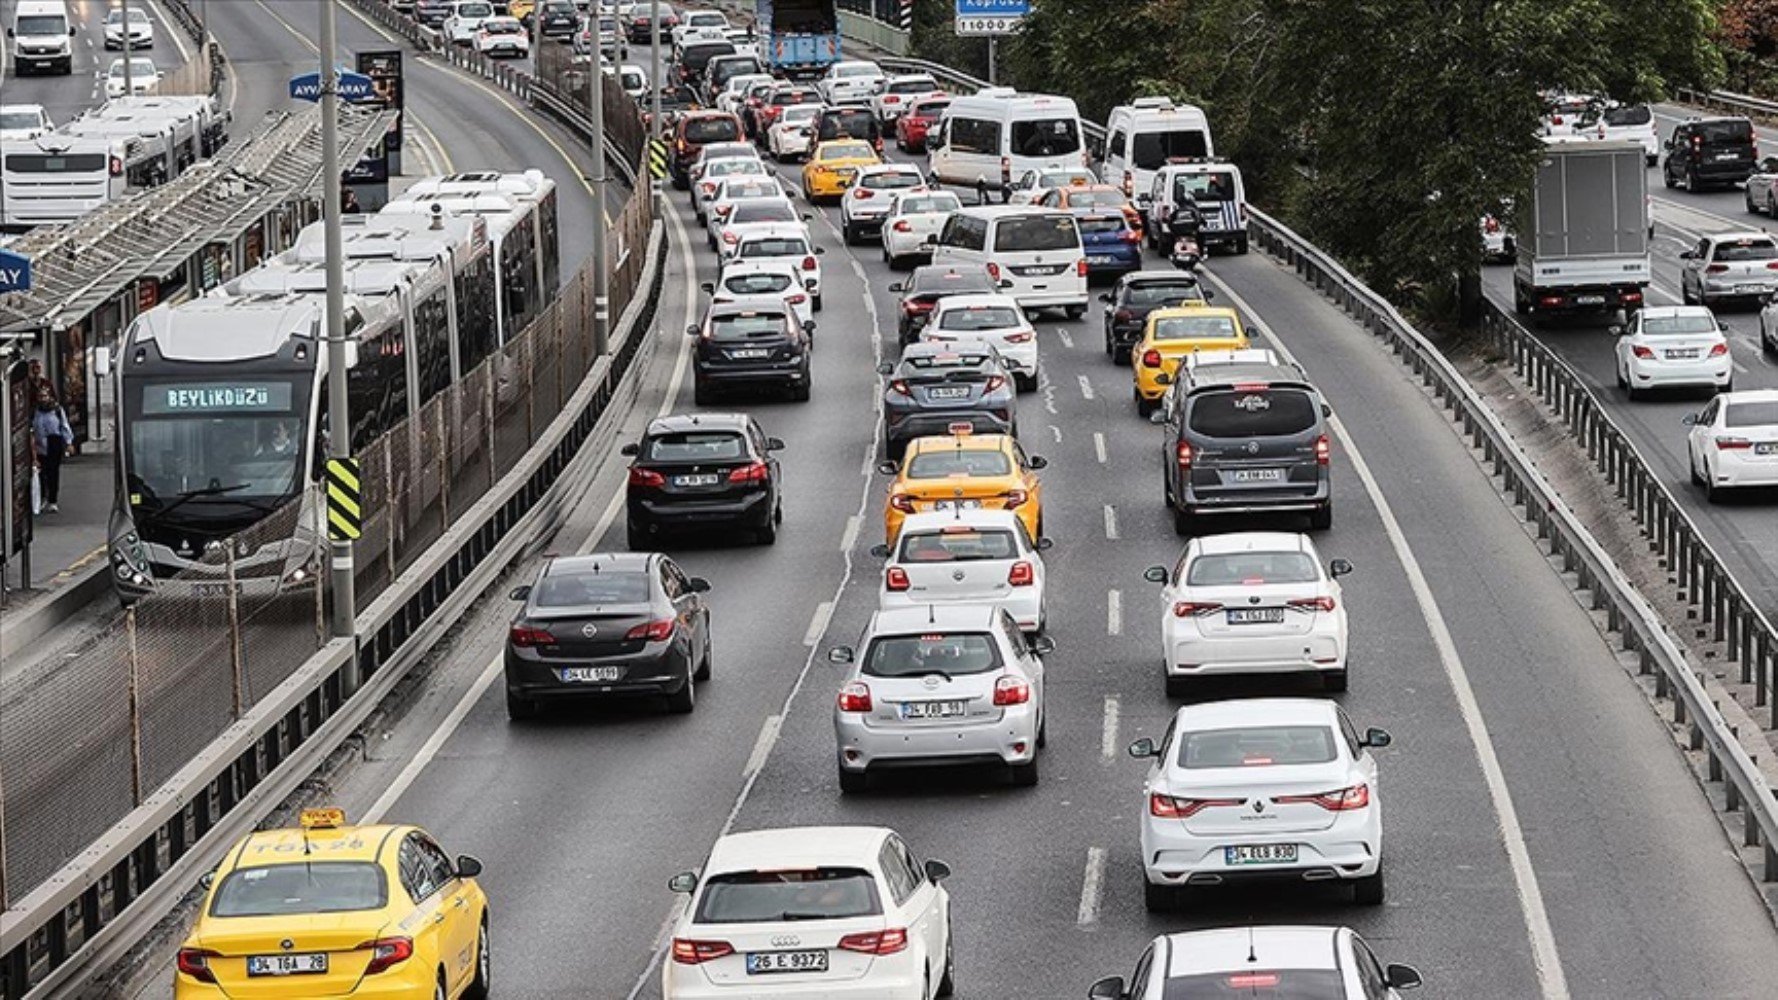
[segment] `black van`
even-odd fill
[[[1331,411],[1300,369],[1264,355],[1249,361],[1240,357],[1258,352],[1240,352],[1232,362],[1182,364],[1162,408],[1150,419],[1166,428],[1163,476],[1166,502],[1172,511],[1177,534],[1194,534],[1201,515],[1306,512],[1311,530],[1328,530],[1332,523],[1330,440],[1325,420]]]
[[[1745,181],[1754,171],[1758,156],[1757,139],[1751,121],[1744,117],[1713,117],[1690,119],[1677,125],[1667,140],[1662,170],[1664,185],[1669,188],[1681,186],[1690,191],[1700,190],[1707,186],[1731,186]]]

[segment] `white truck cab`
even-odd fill
[[[13,23],[7,29],[14,63],[20,76],[32,72],[46,72],[68,76],[72,71],[72,37],[76,32],[65,0],[18,0]]]

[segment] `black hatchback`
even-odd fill
[[[694,401],[699,405],[709,404],[720,389],[762,388],[785,390],[794,401],[808,401],[811,396],[811,356],[813,324],[799,325],[791,309],[757,304],[711,304],[702,323],[689,326],[686,333],[696,339],[694,354]]]
[[[529,31],[535,23],[537,33],[546,38],[569,39],[580,28],[580,16],[571,0],[543,0],[526,19],[525,25]]]
[[[1150,418],[1165,428],[1162,462],[1165,499],[1173,514],[1176,533],[1193,534],[1202,515],[1306,512],[1311,530],[1331,528],[1330,439],[1325,421],[1330,411],[1299,368],[1274,361],[1238,361],[1182,365],[1162,408]]]
[[[974,434],[1017,434],[1016,402],[1017,390],[1012,375],[992,346],[982,342],[916,343],[907,346],[898,365],[885,362],[877,368],[886,381],[883,400],[884,437],[888,458],[900,460],[909,442],[917,437],[956,434],[965,429]]]
[[[711,667],[710,616],[702,595],[710,589],[706,580],[686,576],[670,558],[658,553],[610,553],[548,559],[530,584],[516,588],[510,596],[523,604],[510,626],[504,656],[508,715],[516,721],[535,717],[543,700],[632,695],[664,695],[672,712],[691,712],[695,704],[695,682],[709,679]]]
[[[1143,335],[1148,315],[1156,309],[1187,305],[1205,305],[1213,298],[1213,293],[1202,286],[1195,276],[1179,272],[1137,271],[1122,276],[1112,290],[1098,297],[1104,304],[1104,350],[1116,364],[1129,365],[1131,348]]]
[[[898,310],[898,335],[901,345],[908,345],[917,340],[938,301],[948,295],[995,293],[1010,285],[1010,281],[996,281],[983,266],[962,264],[937,264],[916,267],[907,279],[889,285],[888,290],[902,295]]]
[[[1665,187],[1683,186],[1692,192],[1710,186],[1731,186],[1745,181],[1754,172],[1758,154],[1757,139],[1751,121],[1744,117],[1717,117],[1686,120],[1676,126],[1667,140],[1662,168]]]
[[[641,442],[623,445],[621,453],[632,458],[626,490],[628,544],[631,549],[647,549],[668,532],[701,529],[720,529],[749,531],[760,544],[774,545],[782,515],[780,488],[781,470],[774,453],[785,446],[781,440],[766,436],[750,415],[730,413],[697,413],[657,418],[650,423]]]

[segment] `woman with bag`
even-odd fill
[[[49,391],[45,389],[38,392],[35,411],[32,415],[32,433],[42,497],[42,508],[45,513],[59,513],[58,501],[61,464],[73,434],[63,410]]]

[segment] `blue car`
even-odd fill
[[[1142,235],[1139,229],[1132,228],[1127,217],[1119,212],[1096,211],[1077,215],[1087,262],[1089,278],[1121,275],[1142,268]]]

